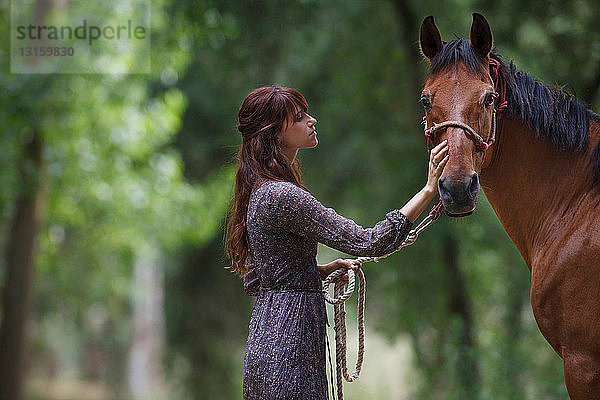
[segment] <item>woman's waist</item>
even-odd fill
[[[261,285],[258,289],[259,293],[288,293],[295,292],[318,293],[322,293],[322,287],[313,285],[308,286],[296,285],[292,285],[278,284],[280,285],[266,286]]]

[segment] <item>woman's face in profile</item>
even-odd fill
[[[297,110],[296,114],[294,115],[286,125],[285,129],[281,133],[281,146],[287,151],[295,151],[301,148],[313,148],[318,144],[317,133],[315,128],[317,120],[302,110]]]

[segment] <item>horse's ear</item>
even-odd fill
[[[472,47],[481,58],[485,59],[488,57],[493,45],[492,32],[486,19],[481,14],[473,13],[473,21],[470,36],[470,43]]]
[[[443,44],[440,33],[435,24],[432,16],[427,16],[424,20],[421,26],[420,35],[420,47],[423,54],[430,60],[441,51]]]

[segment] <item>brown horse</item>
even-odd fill
[[[447,138],[450,150],[450,158],[440,179],[438,188],[446,213],[454,217],[470,215],[475,208],[479,190],[479,182],[504,228],[519,250],[532,274],[530,299],[535,317],[541,332],[563,360],[566,387],[573,400],[599,400],[600,394],[600,117],[571,96],[548,87],[502,60],[492,49],[492,33],[484,16],[474,14],[469,40],[443,42],[432,17],[427,17],[421,26],[420,41],[421,50],[430,61],[428,76],[421,97],[426,113],[426,133],[434,144]]]

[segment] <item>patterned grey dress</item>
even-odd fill
[[[348,254],[359,256],[379,256],[390,252],[399,246],[410,230],[411,222],[398,210],[390,211],[384,219],[371,228],[366,229],[339,215],[332,208],[326,208],[309,193],[291,183],[270,181],[263,184],[251,195],[247,213],[247,227],[253,269],[244,279],[246,293],[257,296],[250,322],[244,364],[243,399],[248,400],[322,400],[327,398],[325,339],[326,313],[324,299],[321,292],[322,284],[316,261],[317,246],[318,242]]]

